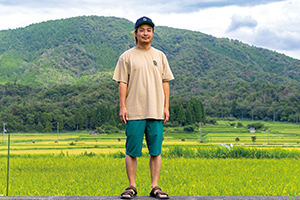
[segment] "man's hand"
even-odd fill
[[[125,124],[127,124],[128,118],[128,112],[126,107],[122,107],[124,108],[120,108],[120,114],[119,114],[121,121]]]
[[[164,82],[162,83],[163,87],[164,95],[165,99],[164,106],[164,116],[163,114],[164,119],[163,124],[165,124],[169,119],[170,114],[169,111],[169,84],[168,82]]]
[[[119,85],[119,90],[120,106],[120,114],[119,114],[121,121],[125,124],[127,124],[128,118],[128,112],[126,106],[126,100],[127,88],[127,84],[125,83],[120,82]]]
[[[169,109],[168,108],[164,108],[164,119],[163,124],[165,124],[169,119],[170,114],[169,113]]]

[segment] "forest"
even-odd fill
[[[40,89],[24,86],[14,84],[10,84],[0,87],[1,110],[0,111],[1,121],[7,123],[6,130],[14,132],[47,132],[62,131],[87,130],[93,130],[99,132],[116,132],[125,129],[119,118],[119,110],[117,85],[116,84],[107,84],[91,86],[79,86],[61,85],[47,89]],[[190,99],[187,103],[186,109],[181,105],[173,104],[170,109],[172,113],[172,117],[171,122],[176,123],[175,126],[182,125],[190,125],[199,122],[204,122],[205,118],[204,109],[201,101],[194,99]]]
[[[57,130],[66,131],[82,130],[115,131],[122,130],[123,126],[119,120],[118,113],[118,84],[112,81],[112,74],[117,61],[122,52],[134,46],[134,41],[131,33],[134,24],[128,20],[111,17],[84,16],[33,24],[24,28],[0,31],[0,123],[7,123],[7,130],[14,132],[52,132]],[[180,126],[193,125],[198,122],[207,123],[214,123],[214,118],[233,118],[254,120],[279,121],[298,123],[300,110],[300,61],[270,50],[248,45],[233,39],[213,37],[204,33],[158,26],[155,30],[153,46],[166,54],[176,80],[170,82],[171,95],[170,102],[170,122],[166,125],[173,126]]]
[[[113,131],[117,132],[124,129],[124,126],[119,119],[118,88],[117,82],[112,82],[89,86],[83,85],[59,85],[48,88],[37,88],[12,83],[0,86],[0,119],[1,123],[7,123],[7,130],[14,132],[56,132],[58,128],[61,131],[90,130],[97,130],[101,132]],[[199,122],[206,123],[215,123],[215,118],[233,118],[254,120],[279,121],[299,123],[299,116],[300,94],[287,87],[277,86],[270,87],[269,85],[253,83],[243,85],[235,84],[228,84],[226,94],[223,90],[217,91],[219,87],[208,86],[209,89],[204,91],[200,98],[196,97],[172,96],[170,100],[170,121],[165,125],[172,126],[179,126],[194,125]],[[214,91],[214,96],[208,96],[209,91]]]

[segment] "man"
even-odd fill
[[[119,83],[120,113],[120,119],[125,124],[126,132],[126,156],[125,160],[126,166],[126,170],[129,182],[129,186],[121,195],[121,199],[130,199],[136,196],[137,192],[135,179],[136,175],[137,161],[137,157],[141,156],[144,133],[145,135],[150,157],[149,163],[151,175],[151,189],[150,196],[161,199],[166,199],[170,197],[158,187],[158,182],[161,166],[161,152],[163,137],[163,124],[169,120],[169,85],[168,81],[174,79],[173,75],[171,71],[165,54],[151,46],[154,33],[154,24],[150,18],[146,17],[142,17],[136,21],[134,33],[135,42],[136,46],[125,52],[119,58],[114,74],[113,79]]]

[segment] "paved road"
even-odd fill
[[[234,196],[170,196],[170,200],[300,200],[300,196],[294,197],[295,198],[290,198],[286,196]],[[0,197],[0,200],[120,200],[119,196],[50,196],[48,197]],[[136,200],[154,200],[155,198],[144,196],[138,196],[133,199]]]

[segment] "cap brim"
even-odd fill
[[[154,23],[147,21],[142,21],[144,22],[140,22],[136,27],[137,28],[142,25],[145,24],[147,24],[151,26],[152,27],[156,26],[154,24]]]

